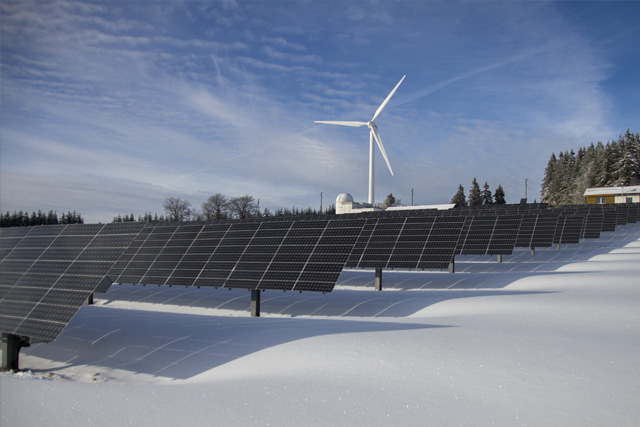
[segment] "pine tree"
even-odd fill
[[[488,205],[493,204],[493,198],[492,193],[488,184],[486,180],[483,186],[483,189],[480,195],[482,205]]]
[[[501,185],[498,185],[494,195],[495,200],[495,204],[506,204],[505,193]]]
[[[472,183],[472,187],[469,194],[469,198],[468,200],[469,206],[476,206],[481,205],[481,198],[480,189],[477,181],[475,177],[474,178]]]
[[[385,208],[397,206],[399,201],[396,200],[396,199],[391,192],[386,198],[384,202],[382,203],[382,207]]]
[[[635,185],[638,181],[639,176],[638,171],[640,166],[638,162],[638,145],[634,140],[633,136],[628,129],[624,137],[620,136],[616,147],[616,151],[612,157],[614,161],[611,173],[614,186],[618,186]]]
[[[452,198],[450,203],[455,204],[456,209],[457,208],[462,207],[467,205],[464,188],[460,183],[458,190]]]
[[[548,162],[547,166],[545,170],[545,175],[542,182],[541,199],[551,204],[550,200],[553,196],[552,186],[553,184],[555,171],[557,164],[557,159],[554,152]]]

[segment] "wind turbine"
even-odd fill
[[[354,121],[314,121],[314,123],[329,124],[354,127],[368,126],[370,130],[370,142],[369,165],[369,186],[368,203],[373,205],[374,201],[374,140],[375,140],[384,158],[392,177],[394,175],[379,134],[375,121],[398,88],[406,76],[405,74],[394,88],[378,108],[370,121],[366,122]]]

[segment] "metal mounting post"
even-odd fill
[[[449,264],[449,273],[455,273],[455,256],[454,256]]]
[[[378,291],[382,291],[382,268],[376,268],[375,271],[375,290]]]
[[[0,370],[10,370],[19,371],[19,354],[21,348],[30,346],[30,338],[6,333],[2,333],[2,363],[0,367]]]
[[[255,290],[255,289],[250,291],[251,293],[251,316],[254,317],[260,317],[260,290]]]
[[[503,259],[502,258],[502,254],[498,254],[497,258],[497,262],[500,263],[502,263]]]
[[[531,247],[531,255],[535,255],[535,247]]]

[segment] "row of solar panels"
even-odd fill
[[[560,210],[528,209],[526,213],[515,213],[511,210],[492,210],[490,215],[458,215],[457,211],[401,211],[339,216],[272,218],[204,223],[129,223],[78,225],[59,225],[0,229],[0,332],[54,340],[90,295],[97,290],[105,290],[113,283],[122,283],[240,288],[255,290],[266,289],[331,292],[344,267],[365,268],[446,269],[457,255],[484,254],[508,255],[517,247],[547,247],[555,243],[573,243],[584,237],[599,237],[600,232],[612,229],[624,219],[624,223],[638,221],[638,204],[613,208],[580,208]]]

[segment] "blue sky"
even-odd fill
[[[462,183],[467,193],[474,177],[494,189],[501,183],[510,203],[524,197],[526,178],[529,199],[539,199],[540,182],[551,153],[615,139],[628,128],[640,132],[640,26],[640,2],[236,1],[205,2],[1,2],[1,35],[0,210],[78,210],[88,222],[109,222],[116,214],[162,213],[162,202],[169,196],[185,198],[198,208],[210,194],[221,193],[231,197],[249,194],[260,200],[260,208],[319,206],[322,191],[325,207],[341,192],[350,192],[356,200],[366,201],[368,186],[368,129],[313,124],[314,120],[368,120],[403,75],[407,77],[376,122],[396,176],[390,175],[380,154],[376,152],[376,202],[391,193],[408,205],[414,188],[414,204],[447,203]]]

